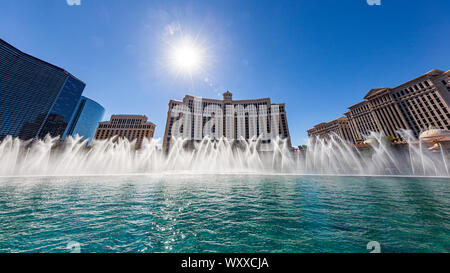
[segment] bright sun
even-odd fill
[[[192,73],[199,69],[201,65],[202,61],[201,50],[188,40],[183,40],[182,42],[173,48],[173,52],[171,54],[172,64],[174,68],[180,71]]]

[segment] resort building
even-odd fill
[[[435,69],[417,78],[400,85],[391,90],[391,95],[395,100],[406,121],[408,128],[412,130],[417,138],[421,132],[431,127],[450,130],[450,71],[445,72]]]
[[[74,136],[77,135],[81,136],[84,139],[93,139],[97,128],[98,123],[103,119],[105,111],[104,107],[98,103],[86,97],[82,96],[79,101],[75,112],[74,112],[65,135],[62,137],[64,138],[68,135]]]
[[[348,119],[350,129],[355,143],[359,143],[364,140],[364,136],[368,135],[371,131],[382,132],[387,136],[391,136],[395,139],[402,140],[398,132],[401,129],[411,130],[418,139],[421,133],[431,127],[444,130],[450,130],[450,86],[449,81],[450,75],[450,71],[445,72],[437,69],[435,69],[427,73],[405,83],[393,88],[378,88],[370,90],[364,98],[365,100],[350,107],[345,114]],[[314,129],[322,123],[307,132],[309,136],[318,135]]]
[[[9,135],[26,140],[41,137],[45,137],[48,133],[52,136],[64,136],[71,118],[75,110],[82,93],[85,87],[85,83],[63,69],[27,54],[0,39],[0,140]]]
[[[287,121],[285,103],[272,104],[270,98],[266,98],[245,100],[233,100],[231,92],[228,91],[223,94],[223,100],[215,99],[202,98],[186,95],[182,101],[174,100],[170,100],[163,142],[163,149],[168,152],[171,142],[175,138],[181,138],[192,141],[190,142],[199,141],[206,137],[213,139],[219,139],[223,137],[238,142],[243,140],[247,141],[261,137],[263,143],[269,143],[274,139],[278,137],[287,141],[289,147],[291,147],[290,135]]]
[[[144,115],[112,115],[109,121],[99,122],[97,130],[95,134],[95,140],[102,140],[111,138],[116,136],[119,138],[126,138],[130,141],[136,140],[136,149],[140,148],[144,139],[145,138],[149,139],[153,138],[156,125],[150,122],[147,122],[147,117]]]
[[[403,129],[410,129],[406,121],[404,116],[402,114],[397,102],[392,94],[392,89],[388,88],[379,88],[370,90],[368,94],[364,98],[366,100],[370,110],[370,114],[372,115],[374,121],[377,126],[377,129],[371,131],[382,131],[385,135],[394,137],[395,139],[399,139],[402,137],[398,134],[398,130]],[[357,140],[362,141],[362,138]]]
[[[379,131],[379,127],[374,119],[367,101],[363,101],[347,108],[351,111],[346,112],[345,114],[349,121],[349,125],[351,129],[353,141],[357,142],[364,140],[364,135],[368,135],[372,131]]]
[[[307,131],[309,137],[318,136],[323,139],[329,139],[330,136],[335,135],[339,136],[343,140],[346,142],[354,143],[354,140],[349,123],[349,120],[345,117],[341,117],[337,119],[326,123],[321,123],[317,125],[313,128]]]

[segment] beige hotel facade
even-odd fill
[[[135,145],[136,149],[140,148],[144,139],[145,138],[149,139],[153,138],[156,125],[153,123],[147,121],[147,117],[144,115],[112,115],[109,121],[99,122],[94,138],[96,140],[100,140],[109,139],[116,136],[119,138],[125,138],[130,141],[137,140]]]
[[[249,140],[255,137],[262,137],[264,143],[268,143],[277,136],[287,141],[289,147],[291,147],[290,135],[287,120],[285,105],[284,103],[272,104],[270,98],[253,99],[245,100],[233,100],[232,93],[228,91],[223,94],[223,100],[216,99],[202,98],[186,95],[182,101],[176,100],[170,100],[163,142],[163,150],[169,151],[172,141],[176,138],[181,138],[193,141],[200,141],[206,136],[217,139],[224,137],[230,140]]]
[[[449,81],[450,75],[450,71],[445,72],[437,69],[435,69],[427,73],[393,88],[378,88],[370,90],[361,102],[349,107],[344,117],[339,118],[340,122],[333,121],[326,123],[320,123],[313,128],[307,131],[309,137],[313,137],[318,136],[322,138],[328,138],[331,133],[336,133],[345,140],[352,143],[361,143],[364,139],[364,135],[368,135],[371,131],[382,132],[386,135],[401,140],[398,130],[403,129],[411,130],[417,138],[420,133],[430,127],[441,128],[439,129],[450,130],[450,86]],[[351,138],[343,133],[349,127],[351,134]]]

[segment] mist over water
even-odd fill
[[[254,173],[277,174],[316,174],[339,175],[401,175],[424,176],[450,176],[447,156],[442,149],[436,152],[431,152],[408,131],[401,131],[403,138],[407,140],[408,145],[393,145],[378,133],[372,133],[367,137],[370,148],[356,150],[353,145],[347,144],[335,134],[327,140],[310,138],[307,150],[300,153],[292,153],[285,140],[277,139],[269,144],[263,144],[260,138],[242,142],[238,147],[226,139],[214,140],[207,138],[195,144],[194,149],[184,149],[186,141],[179,139],[173,142],[168,153],[161,151],[160,139],[144,140],[140,150],[134,150],[135,142],[130,142],[126,139],[115,139],[95,141],[89,147],[87,141],[78,136],[68,137],[63,143],[57,138],[46,137],[45,139],[32,142],[10,137],[5,138],[0,144],[0,176],[35,175],[55,175],[128,174],[178,172],[201,173]],[[259,152],[262,144],[267,152]]]

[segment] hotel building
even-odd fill
[[[0,39],[0,140],[9,135],[26,140],[45,136],[49,134],[53,136],[63,136],[66,131],[71,118],[75,110],[82,93],[85,87],[85,83],[63,69],[25,53],[4,41]]]
[[[450,71],[445,72],[435,69],[417,78],[400,85],[393,89],[390,94],[395,100],[398,107],[403,115],[406,122],[406,128],[411,129],[418,138],[421,131],[425,130],[432,127],[450,130]]]
[[[93,139],[97,128],[98,123],[103,119],[105,111],[104,107],[98,103],[86,97],[82,96],[79,101],[75,111],[72,117],[65,135],[62,137],[64,138],[68,135],[74,136],[77,135],[81,136],[84,139]]]
[[[139,149],[141,146],[144,138],[150,139],[153,138],[156,125],[150,122],[147,122],[147,117],[144,115],[112,115],[109,121],[99,122],[97,130],[95,134],[95,140],[102,140],[111,138],[117,136],[120,138],[126,138],[130,141],[136,140],[136,149]]]
[[[231,92],[228,91],[223,94],[223,100],[215,99],[202,98],[186,95],[182,101],[174,100],[170,100],[163,142],[163,150],[168,151],[173,138],[178,137],[194,141],[199,141],[206,137],[210,137],[214,139],[225,137],[230,140],[234,140],[238,142],[243,139],[247,141],[262,136],[262,143],[268,143],[276,137],[287,140],[288,146],[291,147],[290,136],[284,103],[272,104],[270,98],[266,98],[245,100],[233,100]]]
[[[349,126],[351,130],[353,140],[357,142],[363,140],[363,135],[368,135],[372,131],[379,131],[379,128],[372,115],[369,105],[365,100],[361,102],[347,108],[351,111],[346,112],[345,114],[349,122]]]
[[[393,88],[378,88],[370,90],[366,95],[363,101],[350,107],[348,112],[344,113],[347,118],[354,142],[362,142],[364,139],[364,135],[368,135],[370,131],[381,132],[388,136],[391,136],[397,139],[402,139],[397,130],[404,129],[411,130],[417,138],[421,132],[431,127],[450,130],[450,86],[449,81],[450,75],[450,71],[445,72],[437,69],[435,69],[427,73],[405,83]],[[313,130],[315,127],[307,132],[309,136],[324,135],[331,133],[331,129],[325,129],[318,132]]]
[[[345,141],[348,142],[354,143],[353,134],[352,134],[348,119],[345,117],[341,117],[337,119],[326,123],[321,123],[315,126],[311,129],[307,131],[309,137],[318,136],[323,139],[329,139],[330,136],[334,134],[338,136]]]

